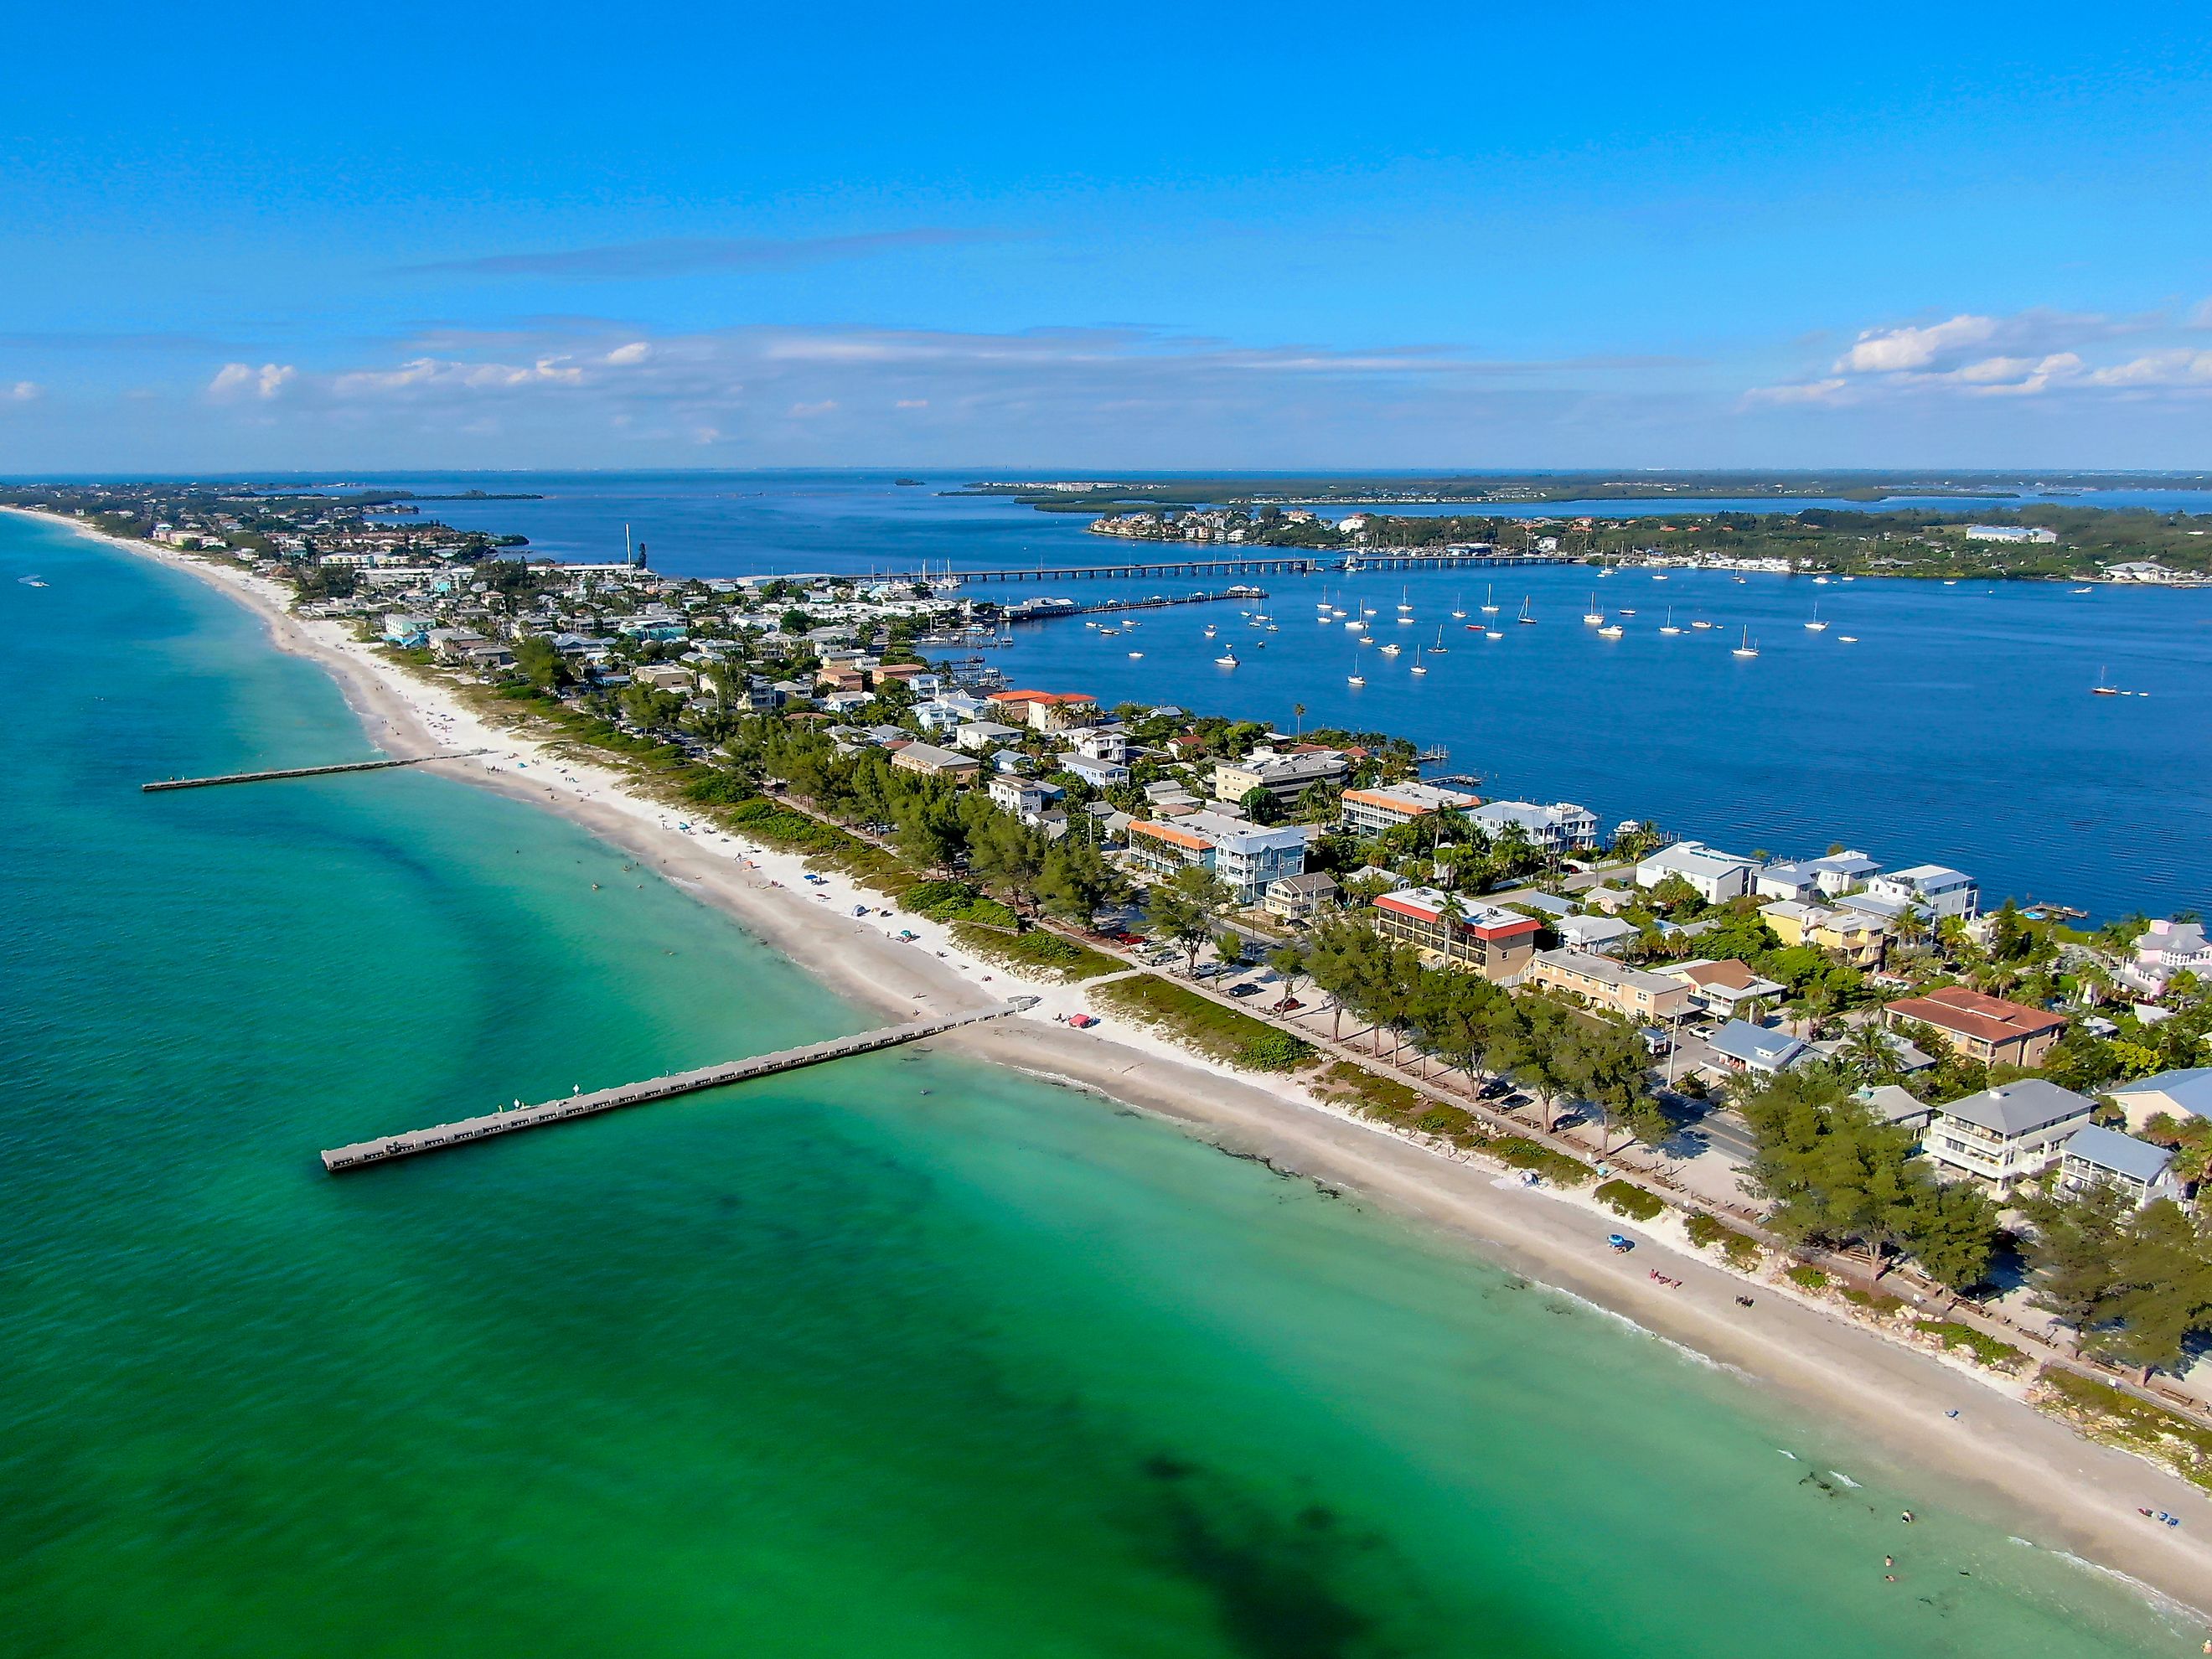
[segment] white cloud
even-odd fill
[[[258,368],[241,362],[224,364],[210,382],[206,391],[210,397],[222,401],[252,396],[265,400],[275,398],[282,388],[296,377],[295,367],[267,362]]]
[[[1963,314],[1930,326],[1863,331],[1855,344],[1832,365],[1832,374],[1848,374],[1903,371],[1923,368],[1954,347],[1986,343],[1996,332],[1997,324],[1993,318]]]
[[[547,355],[526,366],[468,362],[426,356],[412,359],[389,371],[355,371],[336,376],[329,382],[331,393],[341,398],[389,394],[427,387],[453,388],[468,392],[505,391],[544,385],[574,385],[585,380],[585,370],[563,356]]]
[[[2212,386],[2212,351],[2186,348],[2175,348],[2147,354],[2128,362],[2100,369],[2087,377],[2091,385],[2125,388],[2191,388]]]
[[[929,400],[926,398],[902,398],[895,401],[894,408],[903,410],[916,410],[929,408]]]
[[[653,349],[649,343],[640,341],[627,343],[606,353],[601,362],[611,366],[628,366],[644,362],[651,356]]]
[[[1809,382],[1753,388],[1744,395],[1746,402],[1753,404],[1824,404],[1840,401],[1850,383],[1840,376]]]
[[[4,397],[7,401],[20,403],[33,401],[42,395],[43,388],[37,383],[28,380],[21,380],[15,382],[5,390]]]
[[[2096,363],[2089,354],[2120,337],[2184,328],[2192,324],[2166,315],[2120,316],[2033,310],[2006,316],[1961,313],[1939,322],[1864,330],[1823,375],[1752,389],[1744,395],[1745,404],[1842,405],[1913,396],[2012,398],[2118,389],[2177,391],[2212,389],[2212,353],[2181,347],[2155,350],[2119,362]]]
[[[841,406],[834,398],[810,403],[805,402],[793,403],[787,413],[795,418],[805,418],[836,412]]]

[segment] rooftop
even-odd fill
[[[1976,992],[1961,986],[1951,986],[1934,990],[1923,996],[1902,999],[1885,1005],[1888,1011],[1901,1018],[1921,1021],[1941,1029],[1994,1042],[2006,1042],[2061,1028],[2069,1023],[2066,1016]]]
[[[2087,1117],[2093,1107],[2091,1100],[2042,1078],[2026,1078],[1949,1103],[1936,1109],[1941,1115],[1959,1119],[2008,1138],[2027,1134],[2075,1116]]]
[[[2146,1183],[2157,1182],[2165,1173],[2174,1157],[2170,1150],[2092,1124],[2075,1132],[2066,1142],[2062,1151],[2068,1158],[2080,1158],[2096,1166]]]

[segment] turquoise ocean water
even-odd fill
[[[147,799],[145,777],[357,756],[359,730],[318,671],[267,649],[250,617],[190,580],[46,528],[0,519],[0,620],[15,647],[0,820],[0,1148],[7,1243],[0,1265],[0,1651],[13,1654],[1200,1656],[2142,1655],[2179,1650],[2184,1634],[2118,1586],[1948,1506],[1941,1494],[1656,1340],[1395,1222],[1084,1097],[935,1054],[888,1055],[333,1181],[313,1152],[378,1131],[856,1028],[865,1022],[730,924],[554,817],[431,777],[404,774]]]

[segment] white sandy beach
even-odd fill
[[[2018,1387],[1887,1339],[1769,1282],[1757,1286],[1753,1309],[1736,1304],[1747,1285],[1682,1239],[1678,1222],[1630,1226],[1585,1198],[1501,1187],[1492,1166],[1456,1160],[1322,1103],[1292,1085],[1254,1079],[1114,1021],[1084,1033],[1054,1018],[1089,1009],[1082,987],[1030,982],[957,951],[943,926],[907,914],[872,915],[880,900],[835,874],[819,889],[804,882],[805,860],[700,826],[686,830],[683,813],[630,793],[615,772],[575,763],[483,721],[440,684],[399,670],[338,624],[295,617],[276,584],[136,541],[113,544],[205,580],[259,613],[278,647],[312,659],[334,676],[376,745],[397,757],[483,748],[481,758],[434,763],[430,769],[562,813],[729,915],[843,995],[896,1018],[974,1007],[1023,992],[1040,999],[1031,1012],[937,1040],[991,1060],[1090,1089],[1474,1242],[1482,1255],[1598,1304],[1739,1372],[1809,1413],[1817,1425],[1880,1449],[1899,1489],[1973,1511],[2045,1548],[2068,1551],[2212,1614],[2212,1507],[2202,1492],[2140,1459],[2087,1442],[2017,1399]],[[2183,1528],[2157,1527],[2137,1514],[2139,1504],[2184,1516]],[[1615,1256],[1602,1241],[1617,1230],[1643,1243],[1633,1256]],[[1655,1262],[1681,1285],[1670,1289],[1650,1277]]]

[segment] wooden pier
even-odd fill
[[[149,793],[191,789],[378,770],[412,766],[435,761],[468,758],[493,752],[486,749],[403,758],[388,758],[301,768],[266,770],[229,775],[152,781],[142,784],[142,792]]]
[[[1036,1004],[1034,997],[1018,997],[990,1009],[969,1014],[912,1022],[738,1060],[467,1119],[324,1151],[320,1155],[325,1171],[331,1174],[550,1124],[781,1073],[908,1043],[965,1026],[1023,1012]]]

